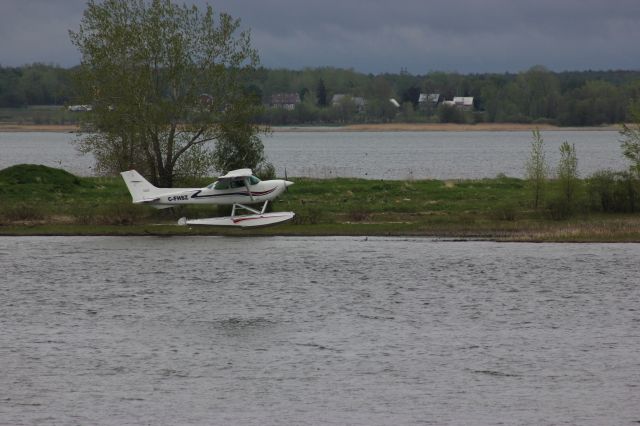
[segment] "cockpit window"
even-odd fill
[[[237,179],[239,180],[232,180],[231,183],[231,187],[234,188],[240,188],[245,186],[244,181],[245,180],[241,180]]]
[[[214,189],[219,190],[229,189],[229,181],[228,181],[222,180],[224,181],[217,181],[211,185],[209,186],[213,186]]]
[[[220,190],[224,190],[232,188],[241,188],[245,187],[245,183],[244,178],[240,179],[236,178],[237,179],[230,180],[226,179],[214,182],[206,187],[210,189]],[[249,176],[249,184],[254,185],[260,182],[260,179],[255,176]]]

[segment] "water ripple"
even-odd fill
[[[640,294],[635,266],[640,255],[640,245],[507,244],[401,239],[370,238],[364,246],[360,238],[170,238],[29,237],[0,239],[0,267],[5,275],[0,287],[0,424],[364,424],[627,424],[637,421],[637,385],[640,381]]]

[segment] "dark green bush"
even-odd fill
[[[494,206],[491,211],[491,217],[498,220],[509,221],[515,221],[517,217],[517,213],[519,209],[512,203],[502,203]]]
[[[362,208],[353,208],[348,212],[347,216],[349,221],[354,222],[362,222],[367,220],[371,217],[371,213],[369,211],[361,209]]]
[[[294,218],[293,223],[298,224],[310,225],[314,225],[322,222],[325,215],[325,213],[321,207],[311,206],[307,205],[303,207],[296,210],[296,215]]]
[[[587,181],[587,190],[590,209],[603,212],[637,212],[640,206],[640,183],[634,175],[628,172],[617,172],[610,170],[604,170],[594,173]]]
[[[0,222],[27,221],[41,220],[45,218],[46,215],[40,206],[24,203],[16,203],[16,204],[0,207]]]
[[[563,220],[567,219],[572,216],[575,212],[575,207],[572,203],[568,202],[565,197],[559,197],[557,196],[550,199],[547,203],[547,210],[549,215],[551,219],[556,220]]]

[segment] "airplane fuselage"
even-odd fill
[[[284,192],[287,186],[287,181],[283,180],[270,180],[266,181],[261,181],[256,184],[245,186],[232,187],[227,189],[215,189],[214,185],[202,188],[167,188],[166,192],[156,195],[156,199],[146,202],[149,204],[160,208],[164,208],[182,204],[209,204],[220,205],[243,204],[261,203],[265,201],[273,200]]]

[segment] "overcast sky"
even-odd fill
[[[297,69],[322,66],[349,68],[368,73],[397,72],[403,67],[413,74],[423,74],[430,71],[485,72],[517,72],[539,64],[556,71],[575,70],[640,69],[640,0],[312,0],[209,0],[216,10],[225,11],[242,20],[243,27],[251,29],[253,44],[259,51],[262,64],[267,67]],[[52,63],[67,67],[79,63],[79,55],[69,41],[68,30],[78,28],[86,0],[0,0],[0,66],[15,66],[35,62]],[[187,4],[205,5],[206,0],[185,0]]]

